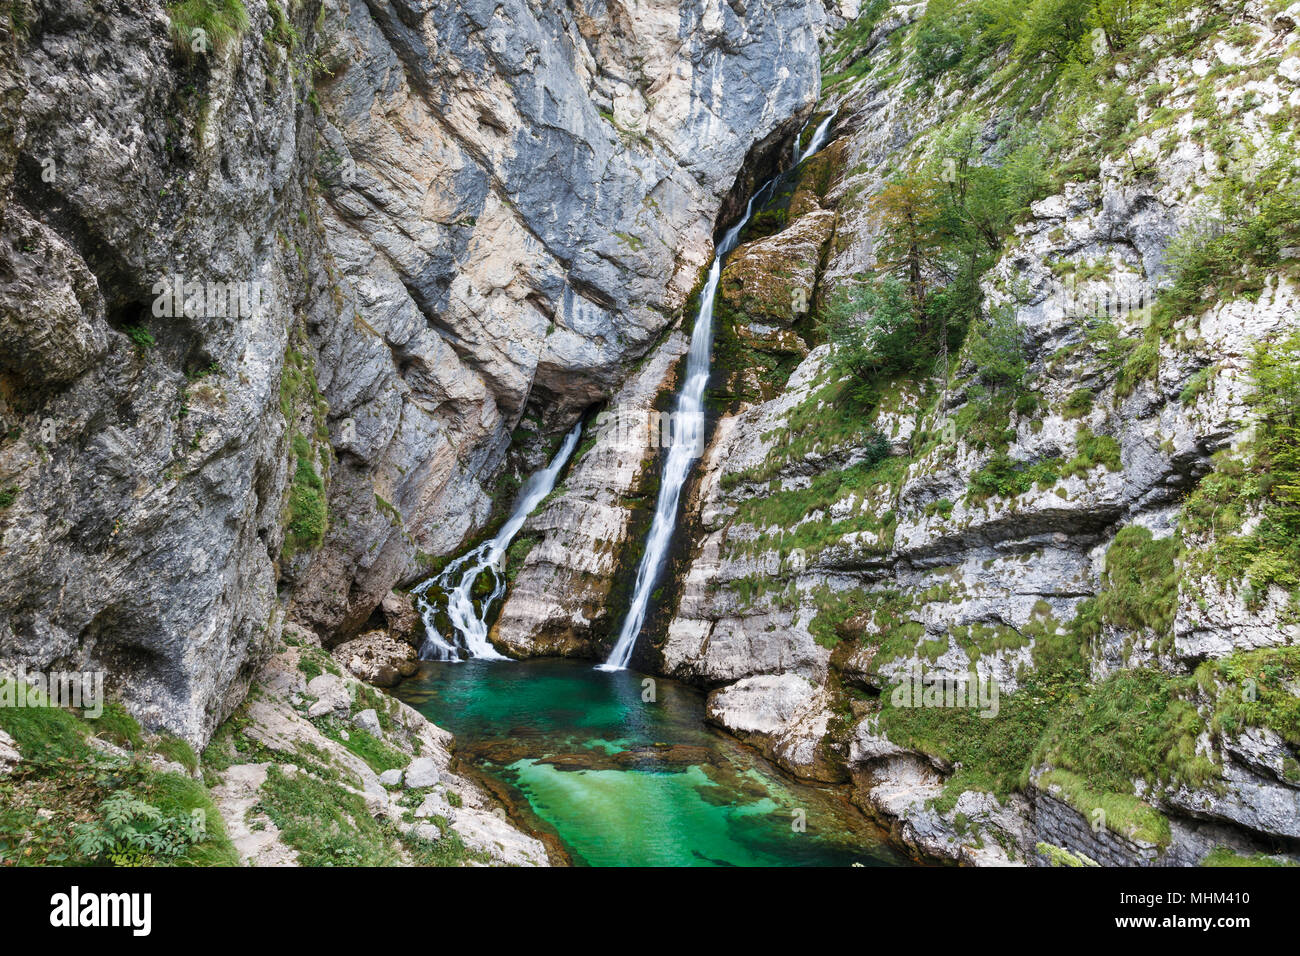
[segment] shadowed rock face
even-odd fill
[[[282,29],[264,0],[247,0],[249,28],[221,49],[187,54],[177,46],[162,2],[108,1],[95,7],[31,0],[27,25],[17,36],[0,24],[0,231],[0,633],[0,658],[38,668],[102,668],[141,719],[201,742],[241,698],[252,667],[275,641],[286,611],[331,640],[359,632],[396,581],[417,574],[416,552],[445,553],[487,519],[489,483],[526,408],[549,434],[610,393],[662,333],[708,259],[713,219],[751,144],[810,107],[818,89],[819,2],[732,5],[706,0],[558,5],[307,1]],[[160,281],[253,285],[261,306],[245,315],[204,305],[156,314]]]

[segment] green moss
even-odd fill
[[[302,551],[316,549],[323,541],[328,525],[328,511],[324,481],[317,472],[312,460],[311,445],[303,435],[295,432],[292,443],[296,464],[290,491],[285,551],[291,555]]]
[[[1162,813],[1131,794],[1097,790],[1090,786],[1086,778],[1066,771],[1052,770],[1042,775],[1038,782],[1039,788],[1055,793],[1091,821],[1101,821],[1106,828],[1125,837],[1166,848],[1172,839],[1169,821]]]
[[[1120,629],[1132,632],[1147,630],[1160,637],[1170,637],[1177,608],[1178,574],[1176,562],[1181,547],[1175,536],[1155,540],[1149,529],[1131,525],[1120,530],[1107,550],[1101,588],[1096,604],[1103,621]]]
[[[1261,854],[1256,854],[1249,856],[1239,854],[1228,848],[1219,846],[1201,861],[1200,866],[1205,867],[1284,867],[1297,866],[1294,862],[1281,860]]]
[[[10,486],[0,490],[0,510],[6,509],[12,505],[19,495],[20,489],[16,486]]]
[[[1036,851],[1047,858],[1051,866],[1058,867],[1096,867],[1100,864],[1083,854],[1076,854],[1056,845],[1040,841],[1036,845]]]

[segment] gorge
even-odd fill
[[[0,672],[100,674],[105,710],[0,707],[0,860],[342,864],[1281,866],[1300,864],[1300,194],[1294,145],[1300,110],[1300,5],[1275,1],[981,0],[449,0],[5,0],[0,28]],[[212,824],[167,855],[129,837],[91,839],[121,799],[146,802],[170,821],[202,808]]]

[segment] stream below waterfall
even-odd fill
[[[842,789],[793,782],[748,747],[706,725],[703,692],[664,678],[654,678],[655,701],[644,701],[645,677],[630,671],[598,672],[586,661],[547,659],[504,664],[481,660],[423,663],[419,672],[399,686],[394,694],[457,736],[457,755],[480,770],[520,819],[559,842],[575,865],[640,866],[906,865],[909,861],[888,844],[886,834],[851,805]]]

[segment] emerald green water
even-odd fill
[[[671,866],[896,865],[907,863],[839,792],[790,781],[750,749],[704,725],[704,697],[698,690],[660,678],[654,680],[654,701],[643,701],[645,676],[629,672],[599,673],[587,662],[548,660],[503,663],[472,660],[456,664],[428,662],[394,693],[456,736],[458,754],[481,770],[496,791],[538,830],[558,840],[574,864]]]

